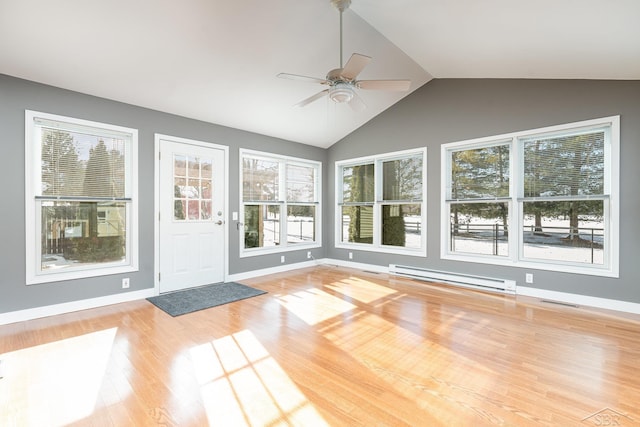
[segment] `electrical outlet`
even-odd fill
[[[348,253],[348,257],[350,260],[353,259],[353,254],[354,253],[350,252]]]
[[[281,257],[281,263],[285,263],[285,257],[283,254]]]
[[[533,283],[533,274],[531,273],[526,273],[525,276],[525,282],[530,284]]]
[[[122,288],[125,289],[129,288],[130,284],[130,279],[128,278],[123,278],[122,281]]]
[[[307,254],[307,259],[311,259],[312,258],[312,254],[311,251],[308,251]]]

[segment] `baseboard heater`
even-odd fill
[[[389,264],[389,273],[393,274],[422,280],[429,281],[441,282],[474,289],[512,294],[516,294],[516,282],[512,280],[501,279],[472,275],[433,270],[417,267],[403,265]]]

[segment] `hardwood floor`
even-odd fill
[[[531,299],[479,292],[330,266],[324,266],[242,281],[269,294],[173,318],[144,300],[36,320],[0,326],[0,356],[5,370],[0,382],[0,426],[58,425],[121,426],[241,426],[324,426],[479,426],[488,425],[531,426],[640,425],[640,316],[547,304]]]

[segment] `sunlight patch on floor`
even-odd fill
[[[337,322],[332,328],[328,328],[323,332],[323,336],[349,355],[358,363],[396,391],[428,411],[445,412],[451,410],[449,396],[455,395],[461,388],[467,387],[471,390],[481,390],[489,387],[491,379],[495,377],[496,373],[469,358],[465,354],[448,345],[449,339],[444,337],[442,344],[437,340],[429,339],[409,329],[390,322],[375,314],[364,312],[354,312],[350,321]],[[473,368],[474,374],[472,380],[467,374]],[[414,308],[417,316],[420,312],[419,308]],[[418,323],[422,320],[416,319]]]
[[[278,302],[309,325],[312,326],[355,309],[355,305],[350,303],[319,289],[312,288],[309,289],[278,297]]]
[[[91,415],[96,406],[117,331],[117,327],[99,331],[15,351],[0,355],[4,368],[4,377],[0,382],[0,425],[6,426],[35,425],[60,426],[79,421]]]
[[[323,426],[328,425],[321,416],[276,361],[261,344],[252,332],[245,330],[190,349],[196,376],[201,387],[202,400],[211,425],[231,425],[235,426],[256,425],[282,425]]]
[[[374,283],[370,281],[355,277],[350,277],[350,278],[335,282],[325,286],[327,288],[337,292],[348,294],[349,297],[357,300],[363,303],[370,303],[392,295],[398,293],[398,291],[394,289]]]

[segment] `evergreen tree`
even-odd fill
[[[83,170],[78,159],[78,154],[71,134],[63,131],[44,128],[43,133],[41,153],[42,171],[41,179],[42,183],[42,195],[58,195],[73,196],[81,194],[81,185],[83,177]]]
[[[525,197],[552,197],[598,195],[603,194],[604,175],[604,132],[591,133],[526,141],[524,146],[525,164]],[[565,239],[573,244],[578,244],[579,238],[578,228],[581,214],[600,219],[603,215],[602,203],[597,201],[560,201],[558,202],[539,202],[525,203],[525,214],[535,215],[535,231],[542,231],[542,217],[556,218],[565,217],[569,219],[569,233]]]
[[[83,191],[84,196],[97,198],[108,197],[116,197],[115,190],[112,180],[112,171],[109,153],[102,138],[94,147],[90,149],[89,156],[86,166]],[[98,237],[97,202],[91,202],[88,221],[89,225],[89,237]]]

